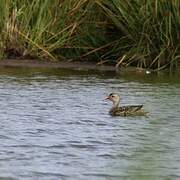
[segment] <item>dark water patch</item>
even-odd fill
[[[48,177],[50,178],[52,177],[63,178],[69,178],[69,176],[65,174],[59,173],[53,173],[43,172],[39,172],[35,171],[37,172],[32,172],[33,175],[34,173],[34,175],[39,177],[39,178],[43,177],[41,178],[45,177],[49,178]]]
[[[0,179],[5,180],[18,180],[16,178],[4,176],[0,176]]]

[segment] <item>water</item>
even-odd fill
[[[10,180],[23,179],[32,180],[36,179],[45,180],[69,179],[88,180],[117,180],[121,179],[132,180],[141,180],[180,179],[180,120],[179,116],[180,108],[180,82],[178,76],[169,77],[162,75],[158,77],[153,75],[148,75],[142,78],[140,75],[126,76],[117,75],[110,73],[101,74],[86,72],[81,73],[65,71],[40,69],[42,70],[0,68],[0,97],[1,101],[0,106],[1,121],[0,126],[0,178]],[[148,117],[111,117],[108,113],[111,104],[102,100],[109,92],[119,92],[122,98],[121,99],[122,104],[134,104],[143,103],[146,110],[150,112]]]

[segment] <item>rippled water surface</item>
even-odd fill
[[[56,70],[4,69],[0,68],[0,77],[0,120],[0,177],[1,179],[56,180],[76,179],[81,180],[117,180],[122,179],[139,180],[180,179],[180,81],[178,76],[164,77],[164,75],[157,76],[149,74],[144,77],[132,75],[125,76],[117,75],[111,73],[101,74],[85,72],[80,73]],[[111,117],[108,113],[111,104],[102,100],[110,92],[119,92],[121,95],[121,104],[134,104],[143,103],[145,109],[150,112],[148,117]]]

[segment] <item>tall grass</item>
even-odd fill
[[[10,55],[30,57],[37,57],[42,59],[46,58],[52,60],[59,60],[79,57],[81,54],[93,49],[97,47],[98,41],[102,41],[103,37],[100,36],[96,39],[94,39],[94,33],[98,34],[99,33],[96,27],[99,20],[100,16],[96,16],[96,20],[93,15],[95,12],[94,4],[92,1],[84,0],[56,0],[51,1],[47,0],[4,0],[1,4],[1,9],[4,10],[0,12],[2,14],[0,22],[1,36],[4,37],[1,41],[1,44],[3,44],[5,55]],[[95,24],[92,24],[91,20],[94,20]]]
[[[105,62],[111,62],[119,66],[123,65],[125,66],[132,65],[140,67],[151,68],[159,70],[167,67],[172,68],[177,65],[180,58],[180,0],[133,0],[129,1],[113,0],[58,0],[1,0],[0,5],[0,58],[21,57],[48,59],[54,61],[72,59],[70,60],[80,59],[82,60],[87,59]]]
[[[115,35],[116,43],[113,45],[111,54],[115,54],[118,62],[119,60],[119,64],[125,63],[127,65],[133,64],[142,67],[154,68],[158,70],[168,67],[172,68],[172,67],[176,66],[177,62],[180,58],[180,0],[133,0],[124,2],[119,0],[104,0],[103,3],[98,3],[104,11],[107,17],[112,21],[115,28]]]

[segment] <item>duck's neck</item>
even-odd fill
[[[113,104],[113,108],[117,108],[119,105],[120,101],[118,100],[119,101],[114,101]]]

